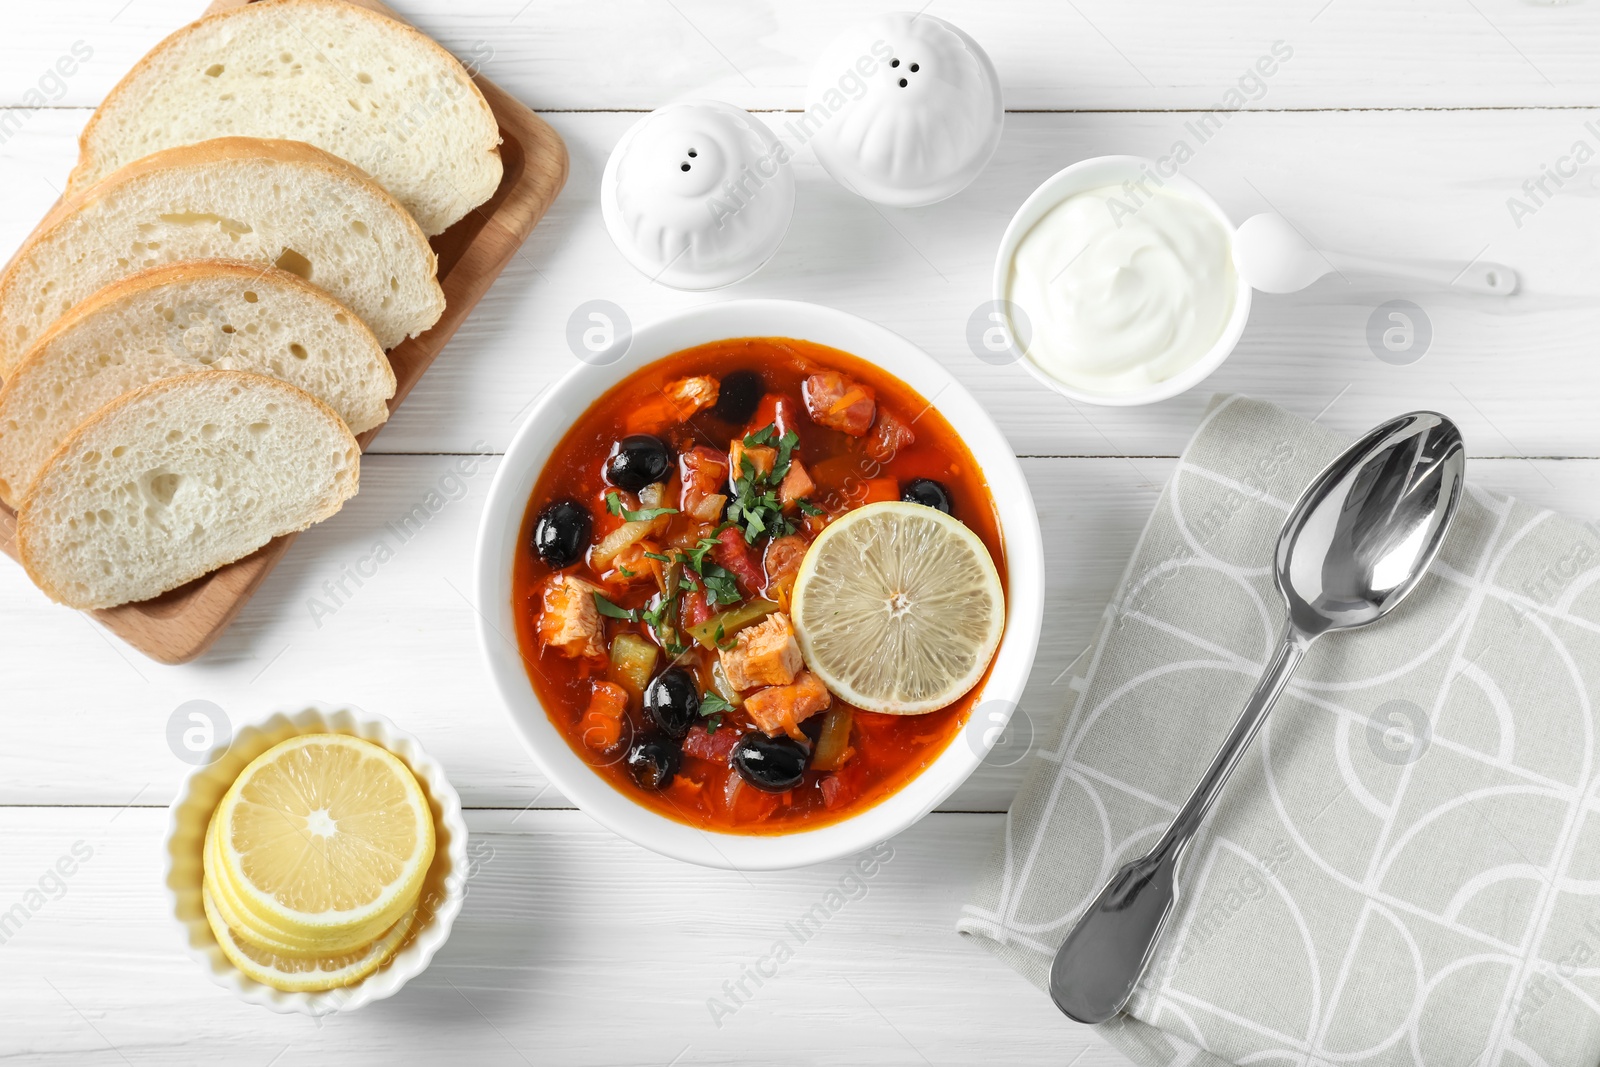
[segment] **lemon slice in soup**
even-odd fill
[[[851,511],[828,525],[810,546],[798,572],[792,600],[793,620],[805,662],[837,697],[864,710],[889,714],[918,714],[944,707],[968,692],[983,675],[998,645],[1004,625],[1004,596],[998,572],[985,544],[963,523],[935,509],[907,502],[880,502]]]

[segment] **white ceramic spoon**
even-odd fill
[[[1236,230],[1233,259],[1238,273],[1254,290],[1276,294],[1297,292],[1332,271],[1358,271],[1411,280],[1484,295],[1509,296],[1518,289],[1518,272],[1501,264],[1478,261],[1464,265],[1442,261],[1381,259],[1320,250],[1312,246],[1280,214],[1262,213],[1248,219]]]

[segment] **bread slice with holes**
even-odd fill
[[[281,535],[299,531],[336,513],[358,487],[359,446],[333,409],[299,388],[268,377],[233,370],[174,377],[139,389],[106,406],[75,430],[45,465],[24,500],[16,523],[21,562],[36,585],[54,600],[82,610],[149,599],[247,555]]]
[[[304,143],[246,138],[223,138],[156,153],[129,165],[55,208],[21,247],[0,277],[0,377],[9,376],[22,356],[53,322],[97,290],[149,267],[185,260],[225,258],[262,266],[277,265],[322,288],[356,313],[387,349],[431,326],[444,311],[444,297],[436,279],[436,258],[417,223],[385,190],[349,163]]]
[[[0,500],[15,507],[45,461],[78,425],[101,407],[128,392],[161,379],[211,370],[240,370],[271,376],[302,388],[333,408],[355,434],[384,423],[396,385],[394,374],[375,337],[355,315],[325,293],[288,272],[222,261],[198,261],[153,268],[107,287],[76,306],[46,331],[0,388]]]
[[[212,14],[173,33],[148,53],[107,96],[82,132],[80,160],[69,181],[69,194],[154,151],[222,136],[281,138],[307,142],[355,163],[396,196],[429,235],[438,234],[493,194],[501,179],[500,135],[494,114],[465,67],[432,39],[397,20],[341,0],[267,0]]]

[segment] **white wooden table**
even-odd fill
[[[604,234],[595,197],[605,155],[638,113],[691,93],[759,110],[777,129],[800,103],[811,59],[846,20],[889,5],[838,0],[392,0],[406,15],[548,118],[569,144],[572,177],[549,216],[374,446],[358,498],[335,520],[304,535],[211,655],[187,667],[156,666],[35,592],[14,564],[0,565],[0,913],[17,903],[78,840],[94,852],[0,947],[0,1058],[29,1063],[967,1064],[1125,1064],[1089,1031],[1065,1021],[1037,991],[953,933],[954,919],[1026,765],[983,769],[939,811],[893,841],[894,859],[772,978],[719,1021],[708,1007],[841,877],[843,863],[769,876],[706,871],[665,860],[611,836],[548,787],[520,746],[480,667],[467,591],[475,527],[495,461],[331,617],[314,620],[308,602],[371,542],[372,532],[422,498],[461,452],[502,451],[530,399],[569,366],[564,324],[580,302],[606,297],[639,322],[709,299],[775,295],[836,305],[900,331],[942,360],[986,404],[1022,457],[1044,521],[1049,581],[1046,627],[1024,712],[1042,732],[1060,710],[1055,680],[1082,649],[1137,531],[1212,390],[1251,392],[1349,434],[1409,407],[1438,407],[1464,425],[1477,481],[1586,518],[1600,517],[1600,213],[1600,164],[1563,162],[1579,143],[1600,150],[1600,8],[1493,0],[1292,0],[1005,0],[935,0],[929,12],[959,23],[987,48],[1003,76],[1009,115],[999,154],[972,188],[931,209],[878,211],[840,189],[802,152],[795,226],[775,260],[753,279],[709,298],[653,287],[627,267]],[[310,698],[347,702],[390,716],[442,759],[467,806],[481,861],[452,940],[427,972],[393,1000],[321,1023],[244,1006],[210,983],[186,956],[166,915],[158,876],[164,808],[186,768],[167,746],[168,716],[195,698],[216,702],[237,724]],[[1037,182],[1071,161],[1106,152],[1163,155],[1180,138],[1196,150],[1185,170],[1238,219],[1271,206],[1316,240],[1368,253],[1502,260],[1523,271],[1524,292],[1499,303],[1337,275],[1294,297],[1259,297],[1236,356],[1201,389],[1157,407],[1077,408],[967,350],[964,324],[987,293],[992,254],[1009,215]],[[7,0],[0,28],[0,254],[7,255],[58,193],[90,109],[143,51],[198,12],[201,0]],[[1418,303],[1432,327],[1430,350],[1408,366],[1380,362],[1366,339],[1369,317],[1392,298]],[[1185,126],[1219,103],[1276,40],[1293,52],[1202,145]],[[70,79],[50,72],[76,46],[93,54]],[[1509,196],[1534,209],[1514,219]]]

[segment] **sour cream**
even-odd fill
[[[1237,284],[1231,256],[1231,237],[1213,213],[1187,196],[1162,190],[1134,200],[1123,187],[1109,186],[1071,195],[1044,215],[1017,244],[1009,275],[1006,297],[1024,313],[1032,335],[1026,338],[1026,354],[1039,368],[1070,387],[1101,394],[1134,393],[1172,378],[1205,357],[1221,336],[1233,312]]]

